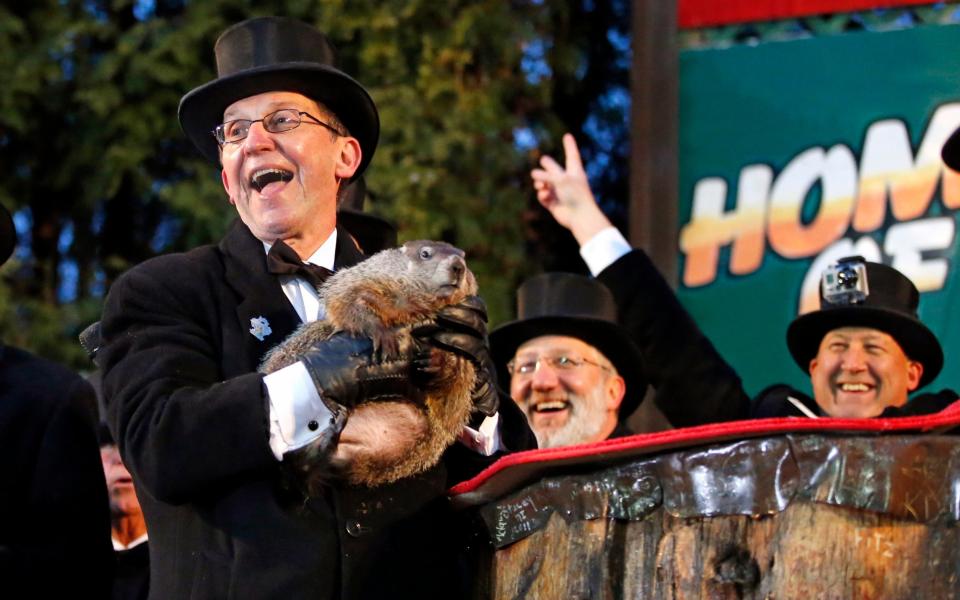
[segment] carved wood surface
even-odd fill
[[[489,597],[500,599],[575,599],[796,598],[895,598],[960,598],[960,531],[955,524],[920,523],[869,512],[805,501],[792,503],[785,511],[764,517],[734,516],[676,518],[660,508],[639,522],[603,518],[568,522],[554,513],[545,529],[497,551],[492,560]]]
[[[868,599],[960,599],[960,437],[944,435],[855,436],[834,434],[803,434],[718,443],[645,456],[611,466],[602,460],[545,471],[547,475],[480,509],[488,534],[496,547],[479,560],[474,599],[645,599],[732,598],[765,599],[847,598]]]

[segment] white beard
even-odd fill
[[[545,431],[532,427],[540,448],[549,448],[579,444],[594,440],[600,435],[606,423],[607,417],[604,404],[604,391],[601,386],[597,386],[592,393],[587,396],[581,396],[570,393],[566,394],[570,405],[570,414],[566,424],[559,428]]]

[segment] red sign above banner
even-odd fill
[[[822,14],[853,12],[867,10],[929,4],[936,4],[927,0],[768,0],[761,2],[754,0],[678,0],[679,28],[684,29],[751,22],[787,19]]]

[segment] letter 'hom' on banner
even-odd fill
[[[817,308],[819,275],[830,262],[851,254],[891,265],[910,277],[921,292],[920,318],[939,336],[947,359],[942,373],[927,389],[960,388],[960,306],[960,248],[957,241],[960,175],[946,169],[940,159],[940,147],[960,122],[960,25],[924,25],[901,31],[858,32],[721,49],[685,49],[680,56],[680,116],[679,297],[726,358],[738,370],[750,395],[773,383],[786,382],[809,392],[809,378],[792,360],[784,342],[787,325],[800,313]]]

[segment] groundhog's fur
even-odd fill
[[[405,243],[402,247],[381,251],[353,267],[339,271],[328,279],[318,290],[326,312],[324,319],[303,325],[286,340],[266,354],[260,372],[269,373],[295,362],[318,341],[329,337],[338,330],[372,338],[375,350],[387,357],[408,349],[413,342],[409,332],[412,327],[403,327],[396,336],[394,327],[417,325],[432,321],[440,308],[458,303],[477,292],[476,279],[463,260],[464,251],[442,242],[419,240]],[[347,477],[349,483],[377,486],[425,471],[437,463],[444,450],[450,446],[465,426],[472,410],[471,394],[476,378],[474,366],[469,360],[449,351],[434,349],[430,358],[431,365],[440,367],[431,379],[422,406],[429,426],[424,439],[399,462],[386,463],[375,459],[363,464],[353,464]]]

